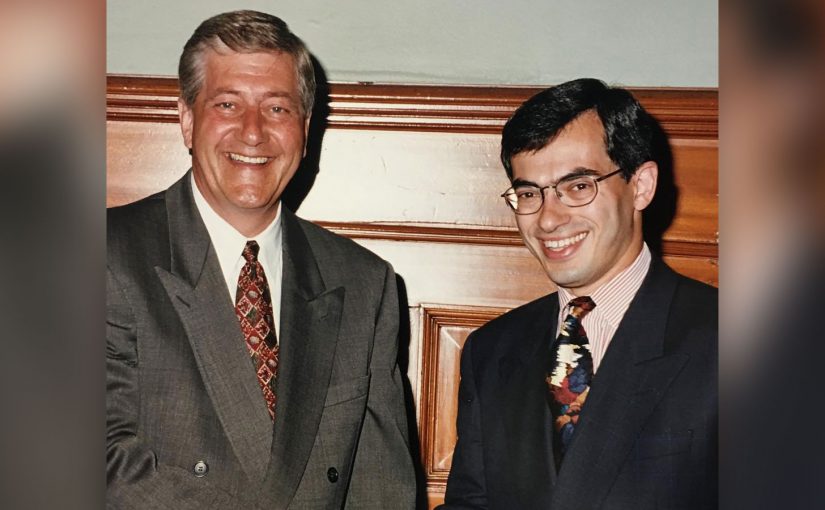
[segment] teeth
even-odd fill
[[[572,237],[560,240],[550,240],[544,242],[544,246],[547,248],[556,250],[561,249],[581,241],[587,236],[587,233],[585,232]]]
[[[268,157],[250,157],[239,154],[232,153],[228,153],[230,159],[244,163],[251,164],[263,164],[268,161]]]

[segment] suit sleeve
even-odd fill
[[[454,451],[445,497],[445,504],[438,507],[438,510],[457,510],[488,509],[488,504],[483,455],[483,445],[481,425],[481,413],[473,367],[472,349],[474,334],[471,334],[465,343],[461,356],[461,377],[458,394],[457,433],[457,441]]]
[[[373,350],[370,363],[370,384],[364,420],[354,460],[346,504],[347,509],[411,509],[415,508],[416,480],[409,443],[402,377],[397,361],[399,324],[399,304],[395,276],[391,267],[387,266],[382,297],[376,320]]]
[[[251,508],[250,503],[238,501],[226,492],[213,486],[205,479],[196,477],[190,472],[179,467],[161,464],[152,449],[140,437],[138,426],[140,395],[138,367],[139,359],[135,316],[126,296],[111,271],[107,269],[107,327],[106,368],[107,388],[106,395],[107,429],[107,509],[226,509]]]

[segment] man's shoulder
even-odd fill
[[[718,346],[718,288],[688,277],[677,274],[677,285],[669,308],[665,335],[667,351],[681,351],[702,355],[693,359],[706,359],[713,363],[716,358]]]
[[[710,316],[714,317],[718,316],[718,288],[705,283],[677,273],[678,284],[674,302],[674,307],[679,308],[688,308],[696,312],[702,312],[702,315]]]
[[[558,295],[555,291],[553,293],[545,295],[508,311],[500,316],[490,321],[479,329],[488,332],[492,332],[500,330],[510,330],[515,326],[521,326],[532,323],[538,318],[545,317],[555,322],[554,311],[557,312]]]
[[[164,192],[160,192],[132,203],[107,209],[107,262],[110,267],[121,265],[141,265],[141,261],[151,264],[159,263],[159,259],[155,261],[155,253],[163,257],[168,254],[169,232]]]
[[[519,349],[527,337],[532,337],[535,328],[548,329],[557,321],[558,301],[557,293],[554,292],[517,307],[488,322],[475,331],[468,340],[473,342],[474,348],[477,352],[495,351],[500,353],[512,349]]]
[[[134,228],[148,225],[157,227],[158,222],[166,216],[165,197],[165,192],[159,192],[134,202],[120,206],[112,207],[107,209],[107,232],[110,237],[114,234],[122,233],[123,229]]]
[[[649,289],[647,297],[653,296],[670,299],[672,294],[671,312],[687,309],[705,316],[714,317],[718,315],[718,291],[716,287],[676,272],[660,258],[654,258],[647,277],[640,292],[645,288]]]
[[[684,292],[701,296],[711,299],[718,299],[718,288],[703,282],[677,273],[677,277],[679,281],[680,290]]]
[[[332,264],[356,264],[368,267],[385,268],[389,263],[365,247],[360,245],[351,239],[344,237],[314,223],[289,213],[299,226],[313,249],[314,256],[320,261]]]

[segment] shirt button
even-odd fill
[[[196,477],[202,477],[206,475],[208,471],[208,464],[200,459],[193,467],[193,471]]]
[[[327,476],[328,480],[332,483],[336,483],[339,477],[338,471],[333,467],[330,467],[327,472]]]

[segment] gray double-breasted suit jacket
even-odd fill
[[[225,508],[240,509],[413,508],[415,495],[415,479],[408,439],[401,375],[396,361],[399,315],[395,276],[389,264],[358,245],[303,220],[282,207],[283,263],[277,415],[274,425],[269,417],[211,241],[193,201],[189,173],[165,192],[108,212],[107,326],[107,506],[111,508]]]

